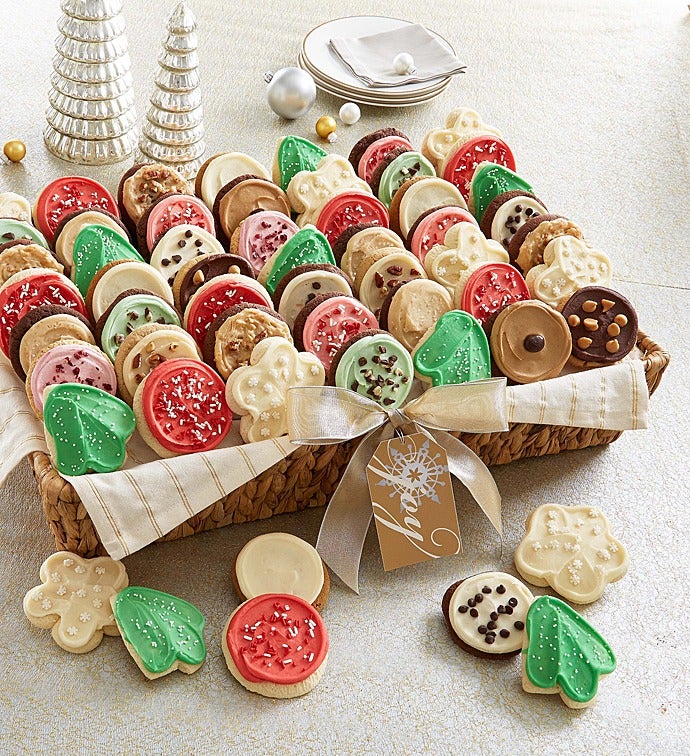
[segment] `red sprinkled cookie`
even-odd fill
[[[332,247],[338,238],[347,228],[360,223],[365,223],[385,227],[389,227],[389,216],[386,207],[375,197],[359,192],[351,191],[336,195],[324,205],[319,215],[316,226],[326,237]]]
[[[467,271],[461,275],[454,294],[454,303],[456,307],[472,314],[483,325],[491,316],[513,303],[518,301],[529,300],[531,297],[524,279],[518,271],[509,263],[487,263],[472,271]]]
[[[509,146],[501,138],[494,136],[478,136],[464,143],[449,156],[445,163],[443,178],[457,186],[463,196],[467,200],[469,196],[472,177],[477,166],[484,161],[502,165],[515,172],[516,166],[513,154]]]

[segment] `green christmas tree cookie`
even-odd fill
[[[301,229],[285,243],[272,259],[270,271],[265,285],[270,294],[273,295],[281,279],[291,270],[299,265],[315,263],[336,265],[335,259],[329,243],[325,236],[314,227],[308,226]]]
[[[505,192],[512,191],[533,192],[532,186],[517,174],[508,168],[498,164],[486,163],[476,170],[471,181],[471,202],[473,206],[474,216],[479,224],[489,204],[499,195]]]
[[[301,137],[290,135],[283,138],[278,145],[274,169],[278,174],[273,176],[275,182],[279,184],[286,191],[292,178],[299,172],[305,170],[314,172],[319,162],[329,154],[317,145]]]
[[[76,237],[73,248],[74,270],[73,274],[75,283],[85,298],[89,285],[96,273],[107,264],[116,260],[135,260],[145,262],[141,256],[128,241],[112,229],[105,226],[95,224],[84,227]]]

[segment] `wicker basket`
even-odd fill
[[[325,505],[336,486],[356,446],[356,441],[339,445],[300,447],[287,458],[174,529],[160,540],[174,540],[199,532],[231,524],[266,518],[279,514]],[[512,424],[508,431],[488,434],[459,434],[459,438],[489,465],[505,464],[515,460],[610,443],[618,438],[621,432],[583,428],[529,424]],[[43,503],[47,521],[59,549],[90,557],[105,553],[91,519],[74,489],[52,466],[48,456],[41,452],[30,454],[30,461]],[[638,346],[642,352],[647,385],[651,394],[656,389],[669,362],[669,354],[644,334],[639,333]]]

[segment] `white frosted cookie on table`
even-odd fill
[[[45,560],[40,569],[41,584],[31,589],[24,597],[23,606],[26,617],[35,626],[52,630],[53,639],[64,650],[74,653],[85,653],[97,647],[105,635],[119,635],[110,604],[110,599],[128,585],[128,577],[123,564],[108,557],[85,559],[73,553],[62,551],[53,554]]]
[[[428,210],[446,205],[460,207],[467,210],[466,203],[459,190],[453,184],[438,177],[429,177],[423,181],[415,182],[405,190],[401,197],[398,211],[400,231],[405,239],[417,219]]]
[[[176,274],[184,264],[200,255],[225,252],[217,238],[201,227],[188,224],[181,224],[170,229],[159,239],[152,252],[149,264],[160,273],[167,281],[169,286],[172,287]]]
[[[394,248],[377,250],[364,257],[357,270],[355,284],[360,301],[377,316],[388,293],[403,281],[427,278],[424,268],[417,258],[407,251]]]
[[[431,130],[424,136],[421,151],[434,165],[436,169],[440,174],[442,164],[454,149],[475,137],[487,135],[494,135],[501,138],[501,132],[493,126],[484,123],[480,115],[470,108],[459,107],[452,110],[446,117],[444,128]]]
[[[201,167],[196,177],[195,188],[196,195],[201,198],[208,207],[212,209],[217,195],[221,188],[240,176],[245,175],[251,175],[271,181],[271,174],[263,165],[247,154],[240,152],[228,152],[215,155],[208,159]]]
[[[27,199],[20,195],[13,192],[8,191],[0,193],[0,218],[12,218],[20,221],[31,222],[31,207]]]
[[[397,234],[390,229],[376,226],[372,226],[358,231],[348,240],[340,261],[340,267],[350,279],[354,279],[357,269],[366,255],[379,249],[386,248],[396,248],[404,251],[404,243]]]

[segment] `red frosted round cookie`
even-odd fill
[[[215,226],[213,216],[204,203],[196,197],[188,195],[172,195],[162,199],[152,207],[148,217],[146,232],[146,242],[148,249],[152,250],[160,238],[173,227],[184,223],[202,228],[211,234],[215,235]]]
[[[357,168],[357,172],[360,178],[369,182],[374,172],[383,159],[393,150],[402,147],[413,151],[413,147],[409,140],[397,135],[389,135],[375,141],[367,147],[359,161]]]
[[[209,327],[218,316],[225,310],[242,303],[257,304],[273,309],[271,298],[262,286],[254,280],[240,274],[227,274],[213,278],[193,295],[186,308],[184,321],[186,330],[193,336],[200,349],[203,349],[204,340]]]
[[[263,594],[247,601],[238,608],[229,622],[224,641],[232,660],[243,678],[252,683],[266,682],[281,685],[294,685],[302,682],[315,673],[324,661],[328,652],[329,642],[328,634],[322,619],[316,610],[303,599],[293,595],[281,594]]]
[[[348,228],[359,223],[366,223],[389,228],[389,215],[385,205],[371,195],[353,191],[340,194],[335,196],[324,205],[319,215],[316,226],[326,237],[332,248],[340,235]]]
[[[37,268],[35,273],[27,271],[25,275],[18,274],[19,280],[11,281],[0,290],[0,348],[7,357],[9,353],[10,333],[15,324],[29,311],[44,304],[55,304],[74,309],[88,319],[84,301],[77,287],[66,277],[58,273],[50,273]]]
[[[483,325],[491,315],[498,312],[514,302],[526,300],[531,298],[526,282],[520,273],[511,265],[507,263],[489,263],[481,266],[471,273],[462,290],[461,301],[457,302],[457,294],[455,304],[461,309],[473,315]]]
[[[225,386],[219,375],[212,368],[197,360],[181,358],[163,362],[146,376],[140,392],[141,407],[148,429],[156,441],[167,450],[174,453],[187,453],[207,451],[217,447],[227,435],[232,423],[232,413],[225,400]]]
[[[78,176],[68,176],[57,179],[46,186],[39,195],[34,210],[34,218],[36,225],[50,243],[53,242],[55,232],[62,219],[78,211],[90,208],[107,211],[119,219],[120,215],[117,203],[109,191],[97,181],[89,178]]]
[[[469,198],[471,181],[476,167],[483,162],[489,162],[501,165],[515,171],[516,167],[514,157],[510,148],[502,139],[494,136],[481,136],[476,137],[461,145],[448,159],[445,166],[443,178],[456,186],[466,200]]]
[[[477,226],[476,220],[468,211],[458,207],[448,206],[433,209],[417,221],[411,230],[409,238],[409,246],[411,251],[423,264],[427,254],[434,245],[444,243],[446,231],[452,226],[461,222],[471,222]]]
[[[234,245],[231,251],[246,259],[251,265],[257,275],[262,268],[274,253],[293,236],[300,230],[293,221],[282,213],[268,210],[260,212],[254,213],[244,219],[235,233],[239,235],[235,249]]]

